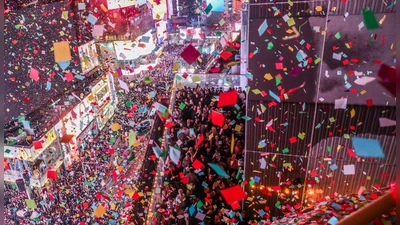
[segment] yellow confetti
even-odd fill
[[[385,20],[386,19],[386,15],[383,15],[382,19],[379,21],[379,24],[382,25],[382,24]]]
[[[242,128],[240,125],[236,125],[235,127],[235,131],[240,132]]]
[[[288,97],[287,93],[284,93],[284,97],[286,101],[288,98]]]
[[[101,4],[100,6],[104,12],[107,12],[109,10],[103,5],[105,4]]]
[[[351,117],[352,119],[355,115],[356,112],[353,108],[350,112]]]
[[[283,167],[292,167],[292,164],[290,163],[285,163],[284,162]]]
[[[265,79],[268,80],[272,80],[273,78],[271,74],[270,73],[266,73],[264,76]]]
[[[275,153],[272,159],[273,162],[275,160],[277,155]]]
[[[286,29],[286,33],[291,34],[294,32],[292,29],[288,29],[287,31]]]

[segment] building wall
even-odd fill
[[[112,95],[110,86],[109,80],[105,79],[98,82],[92,89],[92,93],[81,101],[74,109],[63,118],[53,127],[38,141],[42,142],[42,148],[36,149],[32,146],[27,147],[17,146],[4,146],[4,156],[9,164],[9,169],[5,171],[5,181],[13,183],[16,180],[22,178],[22,174],[27,170],[30,175],[30,186],[39,187],[47,181],[47,171],[49,168],[58,169],[64,163],[68,166],[74,158],[74,153],[77,149],[78,141],[84,139],[82,132],[88,133],[86,129],[97,130],[104,127],[99,128],[98,123],[105,123],[107,119],[99,119],[101,110],[107,109],[108,113],[104,117],[111,117],[117,104],[112,99]],[[74,136],[71,142],[67,143],[60,142],[66,134]],[[94,101],[103,102],[103,105],[96,108],[91,104]],[[45,161],[45,167],[41,169],[38,167],[41,161]],[[17,168],[15,158],[20,160]],[[81,137],[77,139],[80,135]]]
[[[391,181],[395,180],[395,162],[396,156],[395,127],[380,127],[379,118],[384,117],[396,121],[396,108],[392,106],[377,106],[370,108],[363,105],[348,105],[348,109],[354,109],[356,113],[352,119],[350,110],[335,110],[333,104],[323,104],[281,103],[275,106],[268,106],[268,102],[261,103],[256,101],[248,101],[247,114],[252,119],[246,126],[246,147],[245,176],[248,181],[256,176],[261,178],[259,183],[245,189],[255,197],[259,196],[267,200],[266,204],[254,204],[246,210],[261,208],[266,206],[270,207],[272,215],[281,215],[282,211],[275,207],[276,201],[285,202],[282,198],[278,198],[278,193],[272,191],[272,196],[268,196],[262,193],[262,186],[266,187],[281,186],[282,190],[298,191],[298,199],[287,202],[293,206],[300,203],[306,199],[315,200],[338,193],[342,194],[351,193],[357,193],[362,185],[368,189],[373,185],[379,184],[383,187],[388,186]],[[349,155],[347,149],[354,149],[350,139],[354,137],[361,137],[379,140],[385,155],[385,159],[354,158]],[[355,164],[356,176],[342,174],[343,166]],[[284,183],[288,181],[294,183],[297,178],[305,187],[298,188]],[[260,158],[265,158],[267,165],[266,169],[260,169]],[[332,172],[330,168],[334,163],[339,168]],[[279,170],[283,174],[280,181],[277,175]],[[291,143],[289,140],[295,136],[297,142]],[[313,169],[319,176],[310,176]],[[265,147],[259,142],[265,140]],[[300,138],[299,134],[304,134],[304,139]],[[261,104],[266,107],[264,113]],[[271,128],[265,128],[270,122]],[[290,163],[292,167],[288,166],[284,163]]]

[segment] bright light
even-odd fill
[[[143,37],[150,37],[148,43],[133,41],[135,42],[129,41],[115,41],[114,44],[116,52],[117,58],[119,60],[131,60],[139,58],[141,56],[150,54],[155,48],[156,47],[154,43],[153,37],[151,30],[142,36],[137,38],[137,40],[139,40]],[[139,47],[139,43],[144,44],[144,47]]]
[[[188,38],[186,37],[190,35],[193,40],[198,40],[202,39],[200,35],[201,33],[201,28],[187,28],[183,29],[180,29],[180,37],[183,41],[184,40]]]
[[[235,23],[235,31],[240,31],[241,30],[242,24],[240,23]]]
[[[98,55],[95,43],[94,41],[90,41],[90,42],[78,47],[80,61],[81,63],[82,73],[84,74],[88,72],[94,68],[99,65]]]
[[[125,75],[133,75],[138,74],[143,71],[147,71],[149,66],[155,67],[157,64],[158,63],[155,63],[151,64],[141,65],[137,68],[135,68],[133,72],[131,72],[128,70],[123,70],[123,69],[121,70],[124,76]]]
[[[155,20],[163,20],[164,16],[167,12],[167,9],[166,0],[160,0],[160,2],[159,4],[153,0],[150,0],[149,3],[154,7],[152,8],[153,18]]]
[[[134,0],[117,0],[119,1],[113,0],[107,0],[107,6],[108,10],[110,10],[122,8],[136,5],[136,1]]]

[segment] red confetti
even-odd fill
[[[368,107],[372,107],[374,104],[373,105],[373,100],[372,99],[368,99],[367,101],[366,99],[366,104]]]

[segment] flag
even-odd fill
[[[153,147],[154,154],[155,154],[157,158],[165,156],[167,152],[166,150],[162,151],[158,145],[157,145]]]
[[[130,132],[129,135],[129,145],[130,147],[133,146],[134,142],[135,144],[136,138],[136,132]]]
[[[162,113],[165,113],[168,109],[167,107],[157,102],[156,102],[152,104],[154,105],[153,106],[154,108]]]
[[[202,143],[204,139],[204,135],[202,134],[200,134],[200,136],[196,143],[195,147],[196,151],[197,149]]]
[[[232,132],[231,143],[231,149],[230,150],[232,155],[234,152],[235,142],[234,135]]]
[[[221,108],[225,106],[229,106],[237,104],[238,96],[238,92],[235,90],[219,94],[219,99],[217,105],[218,108]]]
[[[177,149],[171,146],[169,146],[169,151],[170,149],[169,153],[171,160],[176,164],[180,163],[179,162],[180,157],[181,153],[180,150]]]
[[[165,113],[160,112],[162,111],[157,111],[157,113],[162,121],[163,122],[164,122],[171,117],[170,116],[169,110],[166,110]]]

